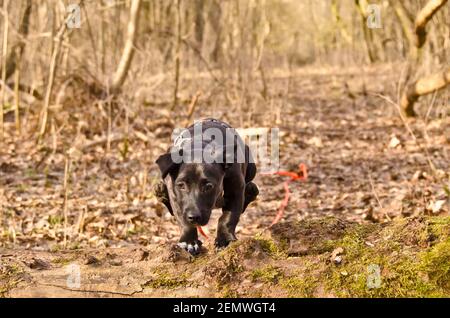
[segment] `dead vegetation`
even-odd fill
[[[367,19],[373,17],[366,0],[344,5],[339,1],[330,2],[253,0],[214,1],[184,0],[80,1],[81,28],[67,28],[66,20],[74,18],[66,9],[67,1],[3,1],[1,14],[2,56],[0,163],[0,293],[4,296],[63,295],[74,296],[294,296],[448,296],[447,216],[450,209],[450,124],[448,96],[449,17],[448,2],[427,16],[421,13],[432,1],[401,2],[372,1],[380,6],[382,28],[367,29]],[[195,260],[170,248],[179,235],[175,221],[151,192],[160,178],[154,160],[169,147],[173,130],[201,117],[217,117],[239,128],[280,128],[280,162],[282,170],[296,170],[300,162],[308,165],[309,182],[290,182],[291,197],[281,222],[267,234],[284,194],[283,178],[258,174],[256,181],[262,193],[242,217],[236,232],[241,241],[225,251],[214,253],[211,246],[219,210],[207,227],[206,255]],[[367,265],[380,264],[384,288],[373,290],[365,289]],[[74,263],[82,266],[82,289],[67,288],[66,265]],[[423,26],[427,31],[416,63],[408,62],[416,48],[416,26]],[[404,96],[416,113],[416,118],[404,117]],[[296,233],[291,238],[281,237],[284,232]]]

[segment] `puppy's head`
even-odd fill
[[[156,162],[160,168],[163,179],[166,181],[171,207],[177,218],[181,219],[183,223],[202,226],[208,224],[212,210],[215,206],[217,200],[221,197],[223,190],[223,180],[227,166],[219,163],[174,163],[170,153],[160,156]]]

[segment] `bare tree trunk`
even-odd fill
[[[106,24],[105,19],[105,15],[106,15],[103,10],[101,10],[100,17],[101,20],[100,25],[100,53],[101,59],[100,66],[102,74],[103,76],[105,73],[105,68],[106,70],[105,63],[106,47],[105,42]],[[102,0],[100,3],[100,7],[103,7],[104,3],[104,1]]]
[[[2,61],[3,65],[1,75],[2,82],[2,86],[0,104],[0,140],[2,140],[4,136],[4,106],[5,102],[6,80],[7,48],[8,50],[8,29],[9,25],[8,6],[8,0],[4,0],[3,4],[4,18],[3,42],[2,45]]]
[[[352,39],[347,30],[343,22],[340,14],[338,5],[337,0],[332,0],[331,6],[331,10],[334,18],[335,19],[335,23],[341,34],[343,39],[349,44],[353,43],[352,42]]]
[[[396,15],[399,21],[402,28],[403,33],[408,42],[409,49],[411,57],[415,49],[415,39],[413,31],[414,27],[413,20],[411,19],[402,2],[397,0],[391,0],[391,4],[393,7]]]
[[[137,33],[140,9],[141,4],[142,0],[132,0],[130,10],[130,16],[127,29],[127,37],[122,55],[115,73],[112,77],[109,84],[109,91],[112,93],[118,92],[125,81],[127,76],[133,57],[135,49],[135,42],[137,37]]]
[[[418,66],[421,60],[423,46],[426,42],[426,25],[434,15],[448,0],[431,0],[418,12],[414,25],[414,45],[411,50],[406,78],[407,83],[412,77],[413,72],[417,72]],[[448,78],[448,71],[445,71],[441,74],[435,74],[408,84],[404,90],[401,101],[401,106],[406,116],[415,116],[414,104],[422,94],[424,95],[445,87],[449,82],[445,80]]]
[[[201,50],[204,36],[205,22],[204,11],[205,5],[205,1],[203,0],[196,0],[195,3],[195,38],[199,49],[201,53]]]
[[[48,111],[49,107],[55,79],[57,67],[57,61],[60,54],[61,44],[62,46],[63,37],[67,29],[67,25],[69,21],[73,18],[73,13],[69,13],[67,17],[63,20],[56,35],[54,40],[52,36],[52,44],[55,39],[56,43],[53,47],[49,70],[49,76],[45,95],[43,108],[42,108],[40,116],[41,120],[39,131],[38,142],[40,142],[45,133],[47,125],[48,117]],[[78,3],[79,6],[83,5],[83,0]]]
[[[174,81],[175,83],[173,95],[173,103],[171,109],[172,110],[173,110],[177,107],[178,103],[178,96],[179,82],[180,70],[181,48],[181,0],[176,0],[176,13],[177,29],[175,53],[175,72]]]
[[[22,17],[20,25],[18,31],[19,37],[19,41],[11,47],[10,54],[7,56],[5,64],[6,64],[6,70],[5,75],[6,80],[12,76],[15,72],[15,69],[18,61],[17,56],[23,56],[23,52],[25,47],[25,39],[27,38],[29,31],[29,27],[30,19],[32,8],[32,0],[27,0],[24,13]]]
[[[371,63],[378,61],[379,59],[376,52],[376,48],[374,44],[373,34],[372,34],[371,30],[367,27],[366,22],[368,17],[367,8],[368,5],[366,0],[355,0],[355,3],[359,12],[360,12],[364,37],[367,48],[369,59]]]
[[[16,57],[17,60],[16,63],[14,81],[14,93],[15,101],[14,99],[15,113],[15,123],[17,135],[20,135],[21,131],[20,122],[20,91],[19,93],[20,85],[20,71],[21,57],[21,53],[17,52]],[[15,48],[18,50],[19,51],[19,48]]]
[[[225,32],[222,28],[221,21],[223,17],[223,10],[220,5],[214,0],[211,4],[210,15],[209,13],[210,19],[211,27],[216,36],[213,50],[211,54],[211,58],[214,63],[218,63],[223,54],[222,49],[224,38],[224,32]]]

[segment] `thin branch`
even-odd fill
[[[8,29],[9,25],[8,10],[8,0],[4,0],[3,4],[4,16],[4,24],[2,55],[2,59],[3,65],[1,73],[2,85],[0,104],[0,140],[3,140],[4,136],[4,105],[6,101],[6,68],[7,62],[8,38]]]
[[[58,31],[55,37],[56,45],[53,49],[50,65],[49,72],[49,76],[45,96],[44,103],[43,107],[41,111],[41,123],[39,132],[38,143],[45,134],[48,118],[48,110],[51,96],[53,88],[56,71],[57,65],[57,59],[59,55],[60,50],[63,36],[67,28],[67,24],[72,18],[74,14],[70,13],[63,22]]]
[[[125,81],[134,55],[135,49],[135,42],[137,37],[137,33],[140,9],[141,4],[141,0],[132,0],[130,10],[130,18],[128,23],[127,32],[127,36],[126,41],[123,52],[116,71],[112,77],[109,84],[109,91],[112,93],[118,92]]]

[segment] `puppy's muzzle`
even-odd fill
[[[201,211],[190,211],[186,213],[186,218],[189,223],[193,225],[197,225],[204,226],[210,220],[208,219],[210,218],[206,217],[207,213],[201,213]]]

